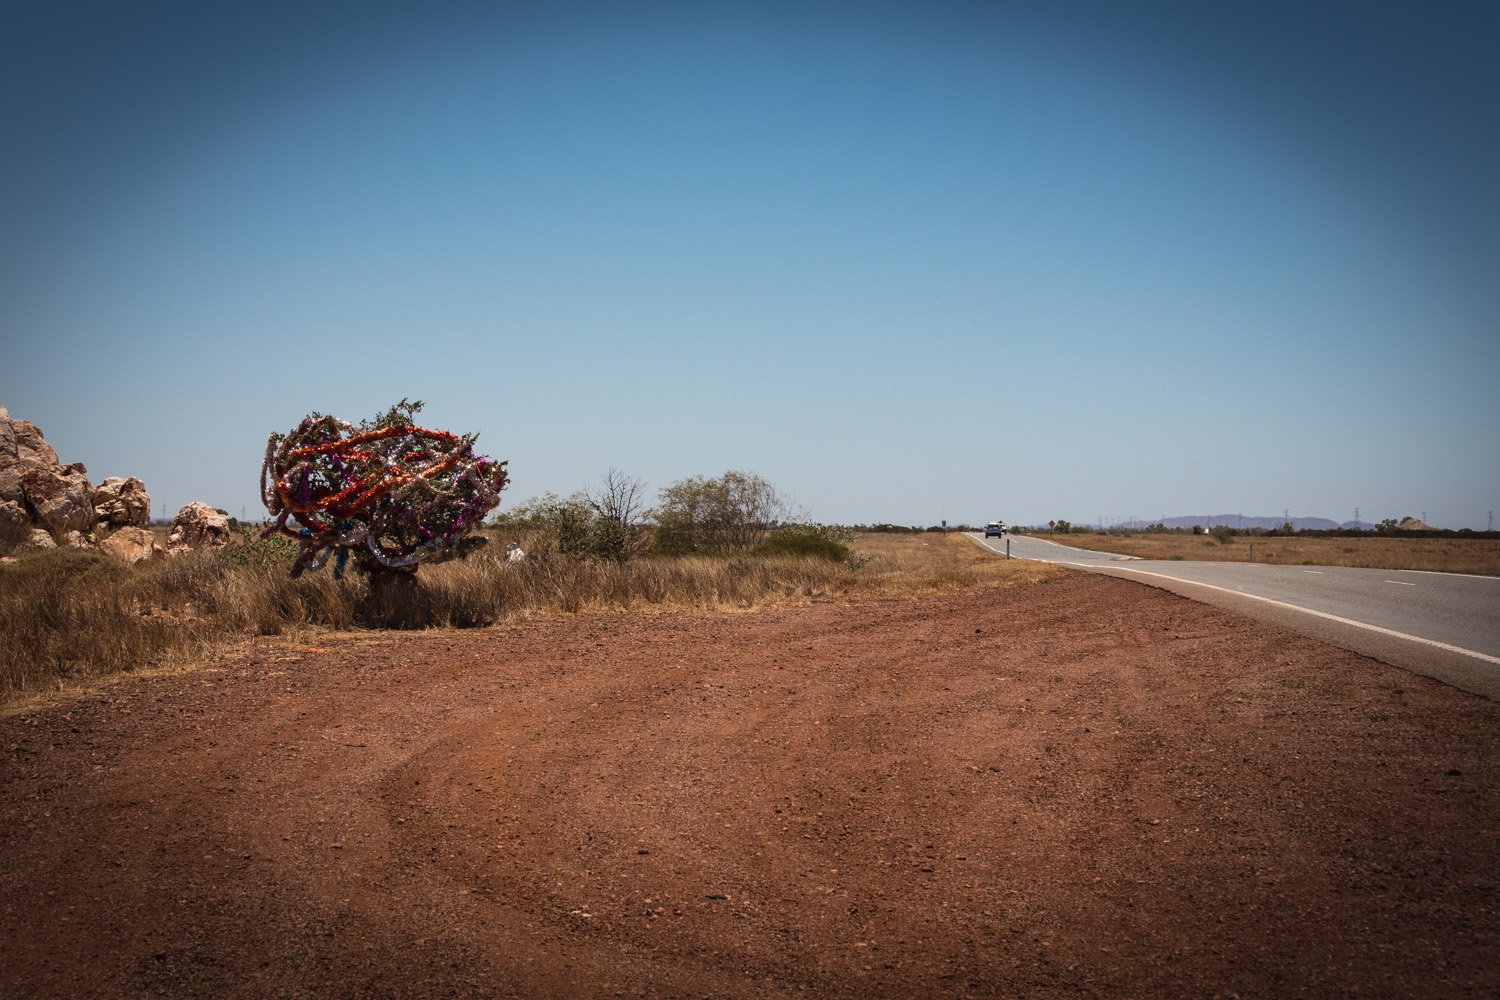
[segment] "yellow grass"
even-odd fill
[[[1182,534],[1137,533],[1116,535],[1071,533],[1064,535],[1039,534],[1044,538],[1080,548],[1137,556],[1146,559],[1175,559],[1209,561],[1250,561],[1252,544],[1254,562],[1290,565],[1320,565],[1371,568],[1425,570],[1500,576],[1500,540],[1454,538],[1250,536],[1231,536],[1224,544],[1211,537]]]
[[[465,560],[423,568],[415,584],[373,593],[367,581],[355,573],[340,583],[326,571],[289,580],[280,553],[248,541],[221,552],[200,552],[132,567],[91,552],[57,551],[29,555],[0,567],[0,702],[82,684],[112,674],[148,669],[201,657],[246,635],[268,635],[310,626],[345,630],[370,624],[407,628],[481,626],[532,614],[679,608],[735,609],[868,594],[884,595],[1035,582],[1061,573],[1048,565],[995,559],[959,535],[871,536],[856,540],[854,565],[805,556],[641,558],[619,563],[538,553],[518,564],[506,564],[498,545]]]
[[[857,556],[868,560],[857,575],[855,590],[885,594],[947,590],[979,586],[1009,585],[1038,582],[1062,575],[1057,567],[1023,560],[1006,560],[982,549],[961,533],[873,534],[860,535],[851,545]]]

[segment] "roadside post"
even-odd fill
[[[1010,548],[1010,540],[1007,536],[1006,541],[1006,555],[1007,559],[1011,559]]]

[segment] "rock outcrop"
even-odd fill
[[[96,527],[102,534],[112,528],[144,528],[149,522],[151,500],[142,481],[134,477],[111,477],[95,488],[90,483],[83,463],[61,464],[55,450],[44,439],[41,430],[29,421],[14,418],[0,405],[0,526],[24,529],[30,536],[23,549],[55,548],[59,544],[76,549],[93,546]]]
[[[85,466],[80,462],[67,465],[33,466],[22,473],[21,480],[26,503],[41,526],[57,532],[85,531],[93,529],[95,517],[91,500],[93,491],[89,483]]]
[[[0,407],[0,524],[30,524],[31,518],[25,507],[24,492],[21,478],[23,469],[20,462],[16,426],[25,422],[12,420],[4,407]]]
[[[228,515],[202,502],[191,502],[181,508],[173,519],[167,549],[170,554],[207,546],[222,546],[228,542],[230,535]]]
[[[150,519],[151,499],[142,481],[134,477],[109,477],[93,489],[91,500],[97,522],[101,525],[144,527],[148,525]]]

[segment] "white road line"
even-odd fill
[[[1134,573],[1223,592],[1236,596],[1260,601],[1279,607],[1304,613],[1342,624],[1368,630],[1380,634],[1434,647],[1445,651],[1473,657],[1489,663],[1500,665],[1499,657],[1438,641],[1366,623],[1276,600],[1215,585],[1186,580],[1159,573],[1127,567],[1111,567],[1118,571]],[[1062,563],[1084,569],[1097,569],[1097,565],[1084,563]]]
[[[1324,575],[1323,571],[1309,570],[1303,570],[1302,572],[1309,574],[1318,575]]]
[[[1382,581],[1391,584],[1413,587],[1417,585],[1415,583],[1391,580],[1386,580]]]
[[[1495,576],[1479,574],[1473,574],[1449,572],[1445,571],[1432,571],[1409,569],[1401,569],[1395,571],[1407,573],[1418,573],[1448,577],[1454,576],[1477,579],[1483,579],[1500,582],[1500,576]]]

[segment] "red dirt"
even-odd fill
[[[78,703],[0,720],[0,994],[7,996],[990,996],[1492,996],[1500,991],[1496,843],[1500,822],[1500,727],[1495,704],[1319,643],[1126,581],[1079,575],[1037,586],[727,614],[583,615],[466,632],[338,635],[309,648],[272,640],[190,675],[126,680]]]

